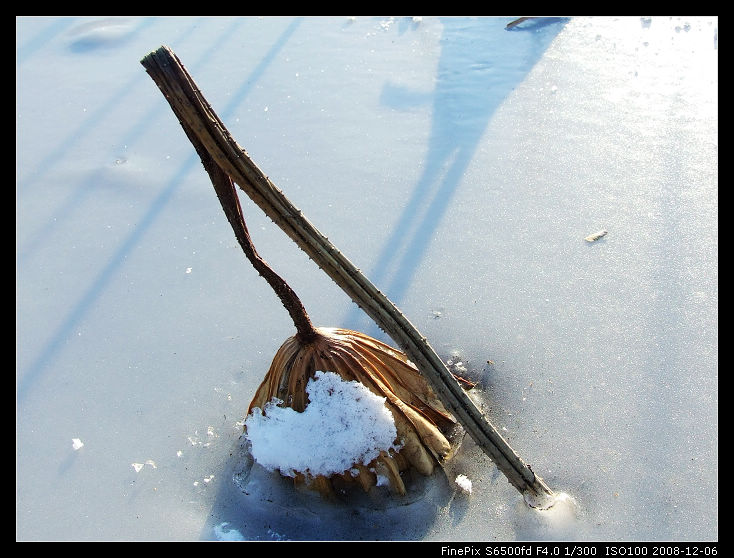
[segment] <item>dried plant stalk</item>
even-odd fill
[[[403,495],[407,492],[399,471],[412,467],[424,475],[432,474],[435,466],[449,456],[452,447],[440,428],[449,429],[455,425],[455,420],[444,408],[417,369],[403,353],[362,333],[336,328],[315,328],[298,296],[257,252],[248,231],[234,184],[231,179],[215,162],[188,125],[184,124],[184,129],[200,157],[226,216],[244,253],[253,266],[269,284],[291,316],[298,333],[286,341],[275,355],[268,372],[248,408],[248,416],[256,406],[262,410],[273,398],[301,413],[308,406],[306,386],[317,371],[338,373],[345,381],[357,381],[366,386],[374,393],[386,399],[386,404],[394,418],[400,450],[382,453],[368,465],[352,464],[359,472],[356,477],[346,472],[340,475],[344,481],[358,482],[366,492],[378,482],[376,472],[387,478],[390,486],[395,493]],[[321,475],[311,479],[303,471],[295,480],[327,496],[333,493],[331,478]],[[304,431],[304,436],[315,435]]]
[[[552,500],[553,492],[522,460],[469,398],[427,341],[390,300],[378,289],[326,238],[304,216],[264,174],[237,143],[203,96],[191,77],[170,48],[163,46],[142,58],[141,63],[162,92],[199,153],[203,152],[251,198],[321,269],[391,337],[416,365],[434,390],[439,399],[516,488],[528,499],[535,500],[540,507]]]

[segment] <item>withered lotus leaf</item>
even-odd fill
[[[398,450],[382,451],[379,456],[367,465],[356,463],[347,471],[327,477],[321,475],[311,479],[304,471],[296,473],[296,482],[305,483],[325,495],[332,493],[334,480],[358,483],[366,492],[377,483],[377,475],[387,478],[391,489],[402,496],[407,490],[399,473],[411,467],[424,475],[432,474],[436,465],[448,458],[452,448],[446,433],[456,425],[455,420],[439,401],[431,388],[415,366],[404,353],[360,332],[338,328],[315,328],[316,336],[304,343],[297,334],[286,340],[277,352],[267,373],[249,406],[248,415],[256,408],[262,409],[274,399],[281,400],[280,404],[302,413],[308,405],[307,384],[317,371],[337,373],[344,381],[358,381],[375,394],[385,398],[385,404],[392,413],[396,425]]]

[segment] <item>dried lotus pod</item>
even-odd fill
[[[305,342],[297,335],[286,340],[277,352],[267,373],[249,406],[248,415],[256,408],[264,409],[265,405],[274,399],[281,401],[281,405],[302,413],[308,405],[306,386],[316,371],[333,372],[346,381],[358,381],[376,395],[385,398],[385,404],[391,412],[396,426],[398,450],[382,451],[379,456],[367,465],[355,463],[349,471],[329,477],[319,476],[309,479],[303,472],[295,477],[297,483],[304,483],[326,495],[332,492],[332,479],[338,476],[342,481],[358,483],[366,492],[377,483],[377,475],[386,477],[393,492],[403,495],[407,492],[399,472],[411,467],[425,476],[432,474],[436,466],[450,455],[452,447],[445,433],[456,425],[455,420],[445,409],[418,370],[402,352],[360,332],[336,328],[315,328],[315,335],[312,340]]]

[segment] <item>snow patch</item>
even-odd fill
[[[157,467],[156,463],[152,460],[147,460],[143,463],[134,462],[131,465],[137,474],[138,473],[142,470],[145,465],[149,465],[151,467],[155,469],[157,469]]]
[[[526,508],[519,512],[527,532],[534,532],[547,539],[562,540],[571,540],[578,531],[579,523],[578,519],[579,509],[577,501],[567,493],[560,492],[555,494],[549,501],[544,502],[544,507],[537,506],[531,509]]]
[[[345,381],[337,373],[317,371],[306,387],[309,403],[304,412],[300,413],[290,408],[277,406],[281,402],[275,399],[265,405],[264,411],[256,407],[246,421],[246,437],[251,444],[251,452],[254,459],[268,470],[278,470],[285,475],[294,476],[296,472],[305,472],[313,476],[340,473],[349,470],[357,463],[366,465],[378,456],[380,452],[398,448],[395,444],[397,433],[392,413],[385,405],[385,398],[375,395],[364,385],[356,381]]]
[[[456,476],[455,482],[464,493],[468,494],[472,494],[472,482],[466,475],[460,474]]]

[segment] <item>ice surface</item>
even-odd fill
[[[16,21],[16,283],[16,538],[23,540],[217,540],[228,533],[249,540],[301,539],[506,540],[709,540],[718,538],[718,21],[716,17],[584,17],[528,21],[508,31],[509,17],[82,17],[18,17]],[[456,355],[476,387],[469,393],[514,448],[553,489],[574,499],[573,512],[554,519],[562,507],[533,511],[468,436],[444,470],[429,478],[409,479],[406,499],[394,499],[383,487],[353,500],[328,504],[252,462],[240,445],[246,410],[276,351],[295,330],[271,290],[245,260],[189,141],[139,59],[162,44],[171,45],[237,141],[310,220],[385,292],[430,341],[445,363]],[[317,326],[348,327],[386,338],[249,199],[242,206],[257,250],[296,290]],[[470,498],[453,481],[460,473],[473,481]],[[603,227],[610,233],[593,244],[583,238]],[[85,442],[81,451],[69,446],[75,436]]]
[[[241,533],[235,529],[228,528],[229,524],[228,522],[224,522],[214,527],[214,532],[217,540],[224,541],[241,541],[245,540]]]

